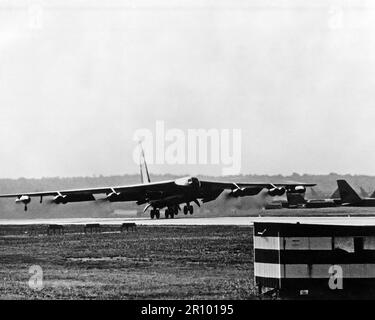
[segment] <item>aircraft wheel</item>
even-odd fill
[[[189,213],[192,215],[194,213],[194,209],[192,205],[190,205],[188,211],[189,209]]]
[[[150,214],[151,219],[154,219],[155,213],[153,209],[152,211],[151,209]]]
[[[160,211],[158,210],[156,210],[155,215],[156,219],[160,219]]]
[[[183,211],[184,215],[187,215],[188,213],[188,207],[186,206],[184,206]]]
[[[171,210],[170,214],[170,218],[173,219],[175,214],[173,210]]]
[[[168,219],[169,217],[169,209],[166,209],[165,212],[165,218]]]

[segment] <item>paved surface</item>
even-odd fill
[[[152,220],[149,218],[131,218],[127,217],[121,218],[76,218],[54,219],[10,219],[0,220],[0,225],[14,225],[37,224],[87,224],[91,223],[112,224],[121,224],[127,222],[134,222],[140,225],[251,225],[256,221],[279,222],[295,223],[298,222],[303,223],[326,224],[355,225],[375,225],[375,217],[272,217],[215,217],[211,218],[185,217],[177,217],[174,219],[168,219]]]

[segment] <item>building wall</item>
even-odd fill
[[[362,237],[359,227],[354,228],[355,233],[350,233],[351,229],[346,228],[343,231],[342,226],[330,226],[332,237],[328,228],[324,228],[324,234],[320,234],[320,228],[308,229],[308,236],[304,236],[300,225],[287,226],[288,234],[283,227],[286,224],[280,224],[279,230],[274,223],[269,228],[264,222],[261,227],[255,228],[254,237],[254,266],[256,283],[261,286],[273,286],[270,288],[281,288],[291,286],[297,289],[307,289],[311,285],[318,284],[328,290],[328,281],[333,276],[331,267],[335,265],[340,267],[342,271],[343,282],[352,284],[361,281],[361,283],[375,283],[375,230],[366,229]]]

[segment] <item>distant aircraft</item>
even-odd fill
[[[318,198],[318,193],[311,187],[311,194],[317,198],[311,199],[305,199],[304,194],[302,193],[287,193],[287,202],[282,204],[283,207],[294,208],[320,208],[335,207],[340,205],[341,201],[338,189],[333,193],[330,199],[322,199]]]
[[[141,184],[95,188],[39,192],[21,192],[13,194],[6,194],[0,195],[0,198],[5,198],[16,197],[16,203],[24,204],[26,212],[32,197],[40,197],[40,203],[42,203],[44,197],[52,197],[52,202],[58,204],[66,204],[72,202],[79,202],[101,200],[112,202],[136,201],[138,205],[145,204],[144,213],[151,207],[150,214],[151,219],[160,219],[160,209],[165,209],[165,218],[173,218],[181,210],[180,205],[184,205],[183,210],[184,214],[193,214],[193,207],[191,203],[201,206],[200,201],[204,203],[214,200],[226,190],[228,193],[228,197],[234,197],[253,196],[259,194],[263,189],[267,189],[268,195],[273,196],[280,196],[287,192],[304,193],[307,187],[315,186],[315,184],[301,183],[249,183],[221,182],[201,180],[196,177],[185,177],[174,180],[158,182],[151,182],[143,150],[141,149],[140,173],[141,177]],[[102,198],[95,198],[94,195],[99,195],[102,194]]]
[[[287,195],[289,207],[300,208],[300,207],[307,208],[320,208],[331,207],[335,207],[339,205],[338,201],[333,199],[305,199],[303,195],[304,194],[295,194],[291,193],[293,194]]]
[[[340,205],[340,202],[335,199],[308,199],[310,200],[306,200],[305,207],[308,208],[322,208],[331,207],[335,207]]]
[[[266,206],[266,209],[276,209],[281,207],[284,208],[315,208],[330,207],[335,206],[333,200],[329,199],[320,199],[321,192],[319,193],[313,188],[310,189],[313,199],[305,199],[305,195],[303,193],[299,193],[287,192],[286,195],[286,199],[280,200],[275,200]]]
[[[329,199],[319,198],[318,197],[311,199],[306,200],[305,205],[303,205],[307,208],[318,208],[335,207],[340,205],[341,204],[341,200],[340,196],[339,191],[340,190],[336,189]],[[317,193],[312,192],[313,195],[317,195]]]
[[[355,191],[348,183],[346,180],[337,180],[338,187],[343,206],[367,207],[375,207],[375,199],[373,198],[363,198],[358,195]]]

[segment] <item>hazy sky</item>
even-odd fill
[[[131,1],[0,1],[0,177],[84,176],[132,173],[139,171],[131,156],[134,148],[133,134],[139,127],[154,130],[156,121],[161,119],[169,129],[242,129],[242,173],[276,174],[305,173],[359,173],[375,175],[375,6],[369,1],[316,1],[310,4],[306,1],[167,0]],[[154,173],[221,174],[217,166],[153,165],[149,167]]]

